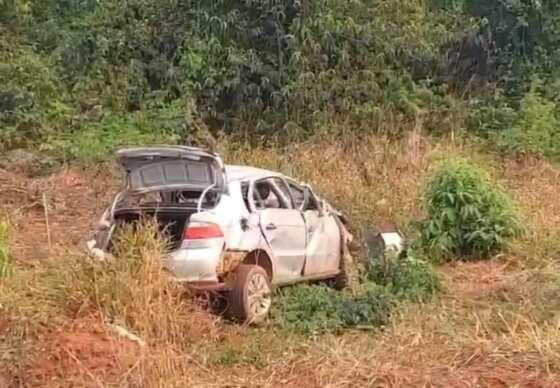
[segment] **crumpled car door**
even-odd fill
[[[276,264],[275,282],[284,282],[295,280],[301,276],[305,258],[306,238],[304,221],[299,211],[294,209],[266,209],[260,211],[260,223],[262,231],[273,253]]]
[[[341,240],[339,227],[333,215],[326,211],[326,209],[321,209],[321,205],[309,187],[303,187],[292,181],[288,181],[288,185],[295,207],[299,209],[305,221],[306,227],[306,255],[303,276],[312,276],[336,272],[339,268],[340,264],[341,248]],[[306,202],[306,197],[309,197],[307,205]]]
[[[338,270],[340,265],[341,245],[341,237],[338,225],[331,214],[321,214],[316,210],[306,210],[304,214],[306,225],[306,257],[304,271],[304,276],[311,276],[334,272]]]
[[[255,182],[250,193],[254,207],[258,209],[261,230],[273,254],[275,263],[275,282],[288,282],[300,278],[302,273],[305,259],[306,239],[306,232],[304,219],[299,209],[294,209],[290,199],[289,190],[285,182],[280,177],[272,177]],[[255,187],[265,185],[267,198],[262,198]]]

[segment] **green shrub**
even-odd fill
[[[429,253],[437,258],[451,259],[454,255],[466,259],[478,256],[485,257],[503,247],[507,240],[521,234],[523,229],[513,206],[512,201],[488,176],[484,171],[462,161],[452,161],[442,165],[428,183],[425,198],[428,217],[421,225],[421,241],[423,246]]]
[[[360,294],[356,295],[339,292],[325,286],[305,285],[286,288],[279,292],[273,304],[272,319],[282,327],[303,332],[326,331],[341,329],[347,327],[366,326],[370,327],[379,326],[385,323],[389,315],[391,304],[391,297],[384,288],[373,284],[368,284]]]
[[[419,301],[428,299],[440,290],[441,284],[439,279],[431,264],[424,260],[417,257],[415,252],[410,251],[405,255],[386,255],[382,258],[370,258],[367,272],[367,276],[369,280],[386,287],[392,293],[401,298]]]
[[[556,159],[560,158],[560,120],[557,114],[557,108],[555,104],[541,96],[539,92],[541,85],[541,81],[535,81],[530,91],[526,94],[522,100],[517,119],[512,128],[508,131],[504,131],[499,143],[506,149],[517,152],[525,152]]]
[[[496,88],[491,91],[491,93],[473,98],[469,101],[469,114],[468,123],[469,129],[477,135],[486,138],[495,139],[495,136],[499,135],[513,126],[517,118],[517,113],[511,101],[507,97],[502,89]]]
[[[10,257],[10,253],[8,245],[8,237],[9,227],[8,223],[4,220],[0,220],[0,278],[5,277],[9,275],[11,271]]]

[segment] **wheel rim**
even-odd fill
[[[252,319],[259,318],[267,313],[271,304],[271,292],[267,279],[263,274],[255,273],[249,280],[247,291],[247,298]]]

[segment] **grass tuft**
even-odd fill
[[[108,321],[123,325],[142,337],[157,342],[184,344],[192,328],[193,307],[184,296],[183,288],[172,282],[162,268],[162,258],[166,242],[159,236],[157,223],[150,221],[145,221],[139,224],[123,225],[115,237],[114,259],[102,262],[88,259],[83,259],[76,262],[69,280],[68,298],[78,311],[97,311]]]

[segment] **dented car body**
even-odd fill
[[[271,304],[270,295],[271,287],[312,280],[332,279],[343,283],[345,278],[343,259],[351,238],[340,214],[315,194],[311,188],[279,173],[246,166],[226,166],[218,155],[201,149],[181,146],[163,146],[124,149],[117,152],[117,158],[123,169],[125,177],[124,188],[116,197],[101,219],[94,238],[88,245],[93,255],[104,256],[111,252],[111,237],[120,224],[137,221],[147,216],[155,217],[169,241],[169,251],[163,259],[165,267],[175,279],[198,289],[221,292],[228,298],[230,315],[244,321],[257,322],[265,317]]]

